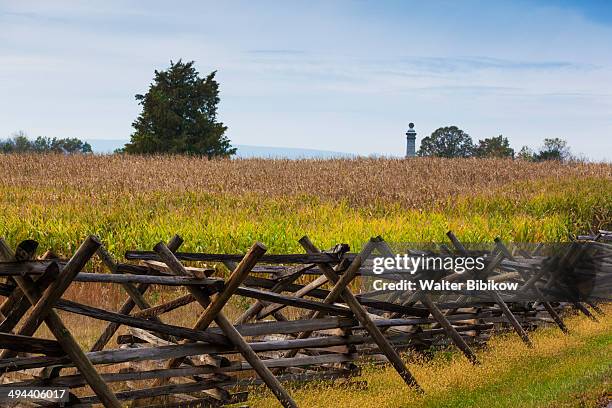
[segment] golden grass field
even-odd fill
[[[600,228],[612,229],[612,164],[537,162],[495,159],[407,159],[269,160],[214,160],[174,156],[154,157],[35,155],[0,155],[0,234],[13,246],[25,238],[39,241],[41,250],[51,249],[61,255],[70,255],[87,235],[96,234],[119,260],[127,249],[151,249],[154,244],[177,233],[185,239],[182,251],[243,252],[257,240],[265,243],[271,253],[303,252],[296,240],[306,234],[320,247],[329,247],[339,242],[349,243],[355,249],[371,236],[381,235],[389,242],[443,241],[449,228],[463,241],[485,242],[499,236],[508,241],[559,241]],[[428,392],[424,399],[409,393],[390,369],[366,368],[364,378],[369,382],[368,390],[344,390],[320,384],[292,390],[302,407],[334,406],[340,407],[457,406],[536,406],[540,407],[577,406],[576,397],[595,407],[600,394],[609,388],[612,320],[608,316],[597,325],[579,317],[571,320],[572,336],[562,338],[552,329],[535,334],[536,348],[528,350],[512,336],[495,339],[481,357],[485,364],[474,368],[455,353],[442,353],[432,361],[411,361],[411,368]],[[73,284],[66,297],[115,311],[127,295],[115,286],[99,284],[93,294],[90,285]],[[82,317],[62,313],[62,318],[85,348],[91,345],[104,326]],[[199,309],[192,305],[164,317],[176,324],[191,326]],[[177,294],[152,289],[146,295],[153,304],[173,299]],[[234,299],[225,312],[234,317],[248,305]],[[257,407],[275,406],[264,393],[254,400]],[[530,383],[537,377],[544,383],[541,387]],[[48,336],[44,328],[36,335]]]
[[[68,255],[87,234],[97,234],[117,257],[128,249],[149,249],[157,242],[178,233],[185,238],[184,250],[216,252],[244,252],[256,239],[266,244],[271,252],[302,251],[296,241],[306,233],[323,248],[344,241],[357,248],[371,236],[380,234],[388,241],[404,242],[441,241],[449,228],[465,241],[490,241],[496,236],[515,241],[557,241],[567,239],[570,235],[608,226],[612,216],[612,164],[590,164],[530,163],[516,160],[484,159],[435,159],[431,158],[399,159],[277,160],[210,160],[188,157],[66,156],[62,155],[0,155],[0,170],[4,176],[0,181],[0,231],[11,243],[28,238],[37,239],[42,246]]]

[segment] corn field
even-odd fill
[[[0,169],[5,176],[0,182],[0,229],[9,242],[32,238],[62,254],[74,251],[66,243],[80,242],[87,234],[97,234],[115,255],[120,256],[127,249],[146,248],[178,231],[190,245],[185,250],[216,252],[242,252],[255,240],[265,242],[272,252],[296,252],[296,240],[306,233],[323,246],[344,241],[358,248],[375,231],[391,242],[441,241],[449,228],[471,241],[489,241],[496,236],[515,241],[557,241],[566,239],[571,235],[599,228],[609,228],[606,222],[612,218],[612,164],[545,162],[541,163],[496,159],[442,159],[424,158],[408,159],[266,160],[210,160],[192,157],[166,156],[151,157],[60,155],[0,155]]]

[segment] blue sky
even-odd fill
[[[537,149],[544,137],[567,138],[573,151],[593,159],[612,159],[612,1],[593,1],[346,1],[170,2],[166,1],[42,2],[0,1],[0,138],[22,129],[31,136],[79,137],[85,139],[129,139],[131,124],[140,111],[133,95],[146,91],[154,70],[166,68],[171,60],[194,60],[201,74],[216,70],[221,87],[220,119],[229,126],[228,137],[237,144],[310,148],[361,153],[403,154],[407,124],[415,121],[419,139],[441,126],[458,125],[476,139],[504,134],[516,149],[525,144]]]

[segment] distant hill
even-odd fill
[[[235,157],[242,158],[285,158],[289,159],[312,158],[326,158],[353,157],[357,155],[344,152],[339,152],[322,150],[278,147],[242,145],[235,145],[238,150]],[[93,151],[100,154],[111,153],[115,150],[124,146],[128,140],[116,139],[110,140],[88,140],[91,146]]]
[[[236,145],[238,150],[236,156],[240,158],[286,158],[290,159],[311,158],[328,158],[351,157],[357,156],[349,153],[311,149],[276,147],[242,145]]]
[[[94,153],[102,154],[107,153],[113,153],[116,149],[121,148],[129,141],[120,139],[105,140],[101,140],[95,139],[97,140],[86,140],[91,146]]]

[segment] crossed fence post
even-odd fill
[[[285,408],[297,408],[297,405],[270,370],[264,365],[257,355],[232,324],[225,316],[221,310],[222,306],[233,292],[218,297],[211,302],[210,297],[198,287],[188,287],[191,293],[205,310],[194,327],[195,331],[204,329],[214,320],[224,333],[249,363]],[[165,264],[169,267],[173,274],[181,276],[189,276],[189,273],[164,243],[160,241],[154,249]],[[267,250],[263,244],[255,243],[236,268],[241,270],[236,275],[241,276],[249,272],[258,260]],[[230,286],[235,290],[235,285]]]
[[[39,288],[29,276],[14,276],[15,281],[28,299],[32,306],[30,314],[17,334],[23,336],[31,336],[44,321],[64,351],[85,378],[92,389],[106,407],[120,408],[121,404],[105,382],[100,376],[53,308],[54,304],[59,300],[72,281],[101,244],[96,237],[90,236],[82,244],[43,294]],[[28,255],[33,256],[37,243],[30,254],[22,247],[17,249],[14,260],[26,260]],[[1,253],[10,254],[10,250],[4,241],[0,239],[0,246],[4,247]],[[14,353],[6,350],[0,354],[0,358],[7,358]]]
[[[506,303],[498,292],[494,290],[487,292],[498,306],[499,306],[503,314],[513,328],[513,329],[525,344],[529,347],[533,346],[532,342],[520,323],[509,308]],[[485,269],[478,277],[486,277],[502,262],[504,255],[499,253],[495,254],[495,250],[492,254],[493,258],[489,263]],[[458,252],[464,255],[469,255],[467,250],[451,231],[447,231],[447,235]]]
[[[544,285],[543,289],[549,289],[555,282],[561,272],[560,268],[553,269],[559,265],[566,265],[567,267],[571,267],[577,262],[584,251],[585,247],[580,245],[574,241],[566,252],[562,254],[557,254],[545,265],[530,278],[526,281],[519,291],[524,292],[531,290],[535,287],[535,284],[546,276],[548,276],[548,280]],[[573,307],[593,321],[597,322],[599,320],[580,302],[572,302]]]
[[[452,341],[468,359],[468,360],[474,364],[480,364],[475,354],[462,337],[439,309],[429,294],[424,292],[417,292],[417,299],[428,309],[435,320],[441,325],[445,332],[451,339]],[[380,249],[383,256],[389,257],[393,257],[393,252],[386,242],[380,242]]]
[[[542,304],[547,312],[560,329],[564,334],[568,334],[569,331],[563,320],[548,301],[541,301]],[[516,261],[516,259],[510,252],[498,236],[495,240],[496,245],[506,258],[512,261]],[[544,299],[544,297],[540,290],[535,286],[532,287],[536,295]],[[527,282],[527,277],[520,269],[516,269],[524,282]],[[531,256],[529,253],[524,254],[531,258]]]
[[[417,381],[407,368],[399,355],[391,345],[380,330],[373,322],[365,309],[359,302],[347,286],[356,275],[363,261],[368,257],[371,250],[373,250],[373,245],[366,245],[361,254],[356,256],[349,267],[340,278],[331,265],[327,263],[321,263],[317,264],[319,269],[334,286],[324,302],[330,304],[334,302],[340,297],[347,304],[357,320],[368,332],[383,354],[384,354],[406,384],[418,391],[423,392]],[[305,236],[298,241],[310,255],[322,252]],[[302,332],[297,338],[304,338],[310,336],[311,332]],[[285,357],[290,357],[299,351],[294,349],[285,355]]]

